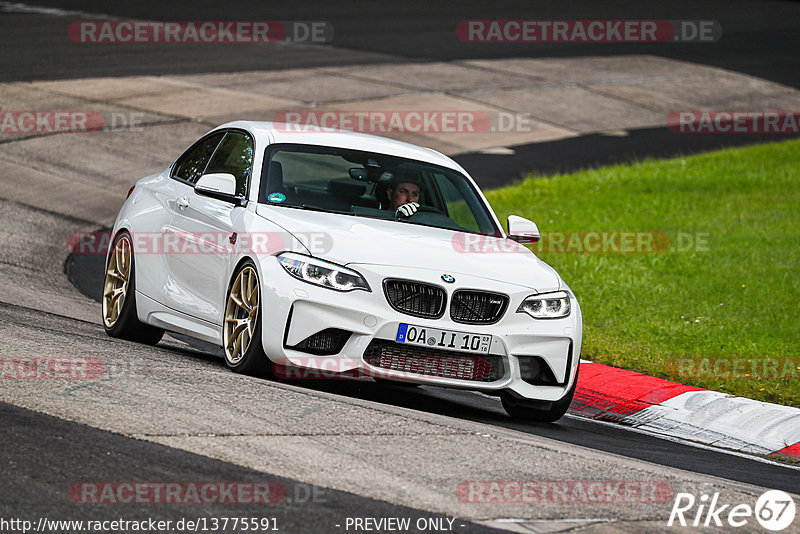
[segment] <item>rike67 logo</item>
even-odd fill
[[[711,497],[704,493],[698,500],[691,493],[677,493],[667,526],[716,527],[742,527],[748,524],[754,516],[761,527],[770,531],[782,531],[792,525],[796,513],[794,501],[790,495],[780,490],[770,490],[759,496],[753,508],[748,504],[733,504],[720,502],[720,493],[714,493]]]

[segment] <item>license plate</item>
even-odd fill
[[[401,323],[398,329],[396,337],[396,342],[449,350],[483,354],[488,354],[491,346],[492,336],[483,334],[475,334],[417,326]]]

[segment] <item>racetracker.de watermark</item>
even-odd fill
[[[240,254],[244,253],[261,254],[274,254],[288,249],[294,240],[299,240],[313,254],[323,254],[331,250],[333,245],[333,237],[325,232],[255,232],[246,233],[226,232],[207,232],[199,233],[176,231],[168,232],[138,232],[129,234],[135,254],[179,255],[190,254]],[[113,242],[114,234],[108,231],[77,232],[70,235],[67,240],[67,248],[70,253],[76,255],[106,255]]]
[[[709,242],[710,232],[678,232],[672,241],[666,232],[656,231],[614,231],[557,231],[541,232],[539,241],[523,246],[512,240],[477,234],[461,232],[454,234],[451,241],[453,249],[457,252],[468,254],[494,254],[525,253],[529,250],[538,253],[610,254],[657,253],[668,251],[683,252],[706,252],[710,250]]]
[[[477,379],[485,378],[491,371],[491,365],[485,357],[464,353],[464,356],[440,356],[420,359],[388,356],[367,359],[372,365],[368,372],[362,366],[363,359],[344,356],[300,355],[294,354],[291,358],[291,365],[273,364],[272,369],[274,375],[282,380],[336,380],[359,379],[417,379],[422,376],[446,378]],[[421,329],[416,344],[424,346],[431,339],[426,336],[426,329]],[[295,345],[287,348],[299,351],[308,349]],[[460,344],[464,342],[460,334],[457,338]],[[434,345],[432,341],[426,345]],[[416,342],[409,338],[410,343]]]
[[[0,380],[93,380],[99,378],[104,373],[104,367],[101,361],[95,357],[72,357],[64,356],[58,357],[36,356],[5,356],[0,358]]]
[[[103,129],[105,122],[104,118],[99,112],[88,110],[8,110],[0,112],[0,134],[47,134],[70,133],[82,133],[95,132]]]
[[[162,482],[108,482],[80,482],[70,485],[68,496],[73,503],[83,505],[112,505],[135,504],[176,505],[198,504],[209,505],[260,505],[283,503],[287,496],[287,487],[277,482],[224,482],[212,481]]]
[[[688,110],[672,112],[667,118],[667,126],[673,133],[681,133],[700,134],[704,133],[747,134],[795,134],[800,133],[800,111],[740,110]]]
[[[276,113],[273,118],[274,126],[278,131],[311,133],[318,132],[322,133],[335,130],[345,130],[366,133],[375,133],[379,134],[397,132],[436,134],[523,133],[535,131],[537,124],[528,113],[516,113],[492,111],[460,110],[287,110]]]
[[[611,231],[556,231],[542,232],[540,241],[524,246],[510,239],[473,233],[455,232],[450,240],[453,251],[466,254],[492,254],[535,253],[614,254],[677,252],[708,252],[711,233],[705,232],[677,232],[672,239],[663,231],[635,231],[615,230]],[[313,254],[323,254],[333,249],[334,237],[328,232],[212,232],[197,233],[177,231],[166,232],[140,232],[129,234],[135,254],[181,255],[190,254],[273,254],[287,250],[294,241],[299,241]],[[67,250],[75,255],[107,255],[115,234],[108,231],[72,233],[67,240]]]
[[[461,42],[476,43],[594,43],[691,42],[714,42],[722,36],[722,28],[719,22],[711,20],[603,20],[599,19],[581,20],[534,20],[484,19],[482,20],[461,20],[456,27],[456,36]]]
[[[105,116],[96,111],[90,110],[8,110],[0,112],[0,134],[29,135],[42,135],[76,133],[92,133],[102,131],[143,131],[144,112],[111,112]]]
[[[333,25],[326,21],[273,21],[269,20],[247,21],[154,21],[129,20],[124,21],[85,20],[73,22],[68,29],[68,37],[73,43],[88,44],[254,44],[284,42],[332,43],[334,34]]]
[[[666,361],[666,369],[669,375],[682,379],[765,380],[795,380],[800,379],[800,357],[694,357],[690,358],[676,358]]]
[[[670,501],[674,494],[672,486],[667,481],[639,480],[601,480],[515,481],[494,480],[492,481],[464,481],[457,485],[456,494],[460,502],[479,504],[605,504],[609,503],[622,504],[662,504]]]

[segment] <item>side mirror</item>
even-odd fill
[[[219,193],[231,196],[235,196],[236,188],[236,179],[232,174],[224,173],[213,173],[207,174],[200,177],[195,186],[196,193]]]
[[[208,196],[220,200],[233,203],[240,206],[246,205],[246,199],[236,196],[236,190],[237,186],[236,179],[232,174],[226,173],[212,173],[201,176],[195,185],[195,192],[200,195]]]
[[[534,222],[519,216],[513,215],[509,215],[507,220],[508,234],[508,238],[518,242],[522,244],[527,243],[534,243],[539,241],[541,236],[537,226]]]

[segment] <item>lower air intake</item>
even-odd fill
[[[375,367],[411,374],[472,381],[491,382],[502,378],[504,371],[502,358],[498,356],[486,355],[474,355],[461,352],[413,346],[386,340],[376,340],[371,341],[364,354],[364,358],[366,362]]]

